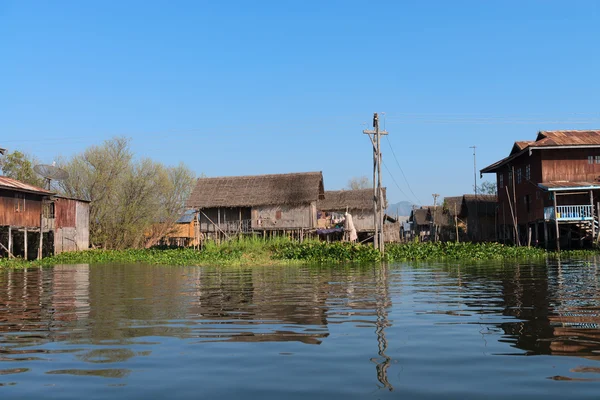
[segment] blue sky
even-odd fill
[[[212,176],[255,174],[322,170],[326,189],[342,189],[352,176],[371,175],[372,155],[368,138],[361,133],[371,121],[373,111],[383,112],[389,141],[383,139],[384,179],[390,203],[402,200],[431,204],[433,193],[449,196],[473,191],[472,145],[477,145],[477,169],[506,156],[515,140],[532,140],[539,130],[600,128],[600,50],[600,3],[596,1],[281,1],[59,1],[5,1],[0,2],[0,147],[22,150],[48,163],[59,155],[67,157],[117,135],[131,137],[134,153],[169,164],[185,163],[194,171]]]

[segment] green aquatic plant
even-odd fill
[[[573,258],[582,259],[600,256],[600,252],[593,250],[579,250],[556,252],[547,252],[543,249],[509,246],[498,243],[417,243],[387,244],[384,256],[371,245],[340,242],[329,243],[312,239],[301,243],[284,237],[265,239],[255,237],[235,238],[221,243],[210,241],[205,243],[201,251],[190,248],[164,248],[113,250],[92,250],[77,252],[67,252],[38,261],[26,261],[20,258],[12,259],[0,258],[0,268],[14,268],[49,265],[86,263],[90,264],[113,263],[140,263],[162,265],[224,265],[228,266],[243,265],[267,265],[287,263],[309,263],[313,264],[332,263],[357,263],[361,264],[385,262],[458,260],[468,262],[476,262],[490,260],[512,260],[554,258]]]

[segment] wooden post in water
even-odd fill
[[[26,226],[24,229],[24,259],[27,260],[28,260],[28,232]]]
[[[8,246],[7,250],[9,254],[8,254],[10,259],[11,258],[13,257],[12,253],[13,253],[12,249],[13,245],[12,240],[12,228],[9,224],[8,231]]]
[[[548,225],[546,220],[544,220],[544,242],[545,248],[547,251],[549,247],[548,236]]]
[[[556,237],[556,250],[560,252],[560,236],[558,218],[557,208],[557,204],[556,193],[553,193],[554,216],[555,223]]]

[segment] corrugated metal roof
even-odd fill
[[[482,169],[481,173],[495,172],[497,168],[503,165],[507,162],[519,156],[521,152],[528,148],[533,149],[542,149],[546,147],[567,146],[600,146],[600,130],[566,130],[564,131],[540,131],[535,141],[516,141],[513,146],[510,155]]]
[[[565,190],[584,189],[592,188],[597,189],[595,188],[600,188],[600,183],[596,182],[580,181],[575,182],[573,181],[553,181],[549,182],[538,183],[538,186],[544,189],[552,191],[563,189]]]
[[[5,176],[0,176],[0,188],[20,191],[33,193],[37,193],[45,195],[50,195],[54,194],[54,193],[44,189],[31,185],[22,182]]]
[[[531,147],[562,146],[591,145],[600,145],[600,130],[572,130],[568,131],[541,131],[539,132],[535,142],[531,144]]]
[[[186,223],[190,223],[194,220],[195,216],[196,210],[190,209],[192,210],[186,210],[182,216],[175,222],[178,223],[183,224]]]

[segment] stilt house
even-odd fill
[[[317,202],[325,197],[322,172],[297,173],[207,178],[199,178],[187,204],[188,208],[197,210],[198,214],[199,229],[201,233],[210,235],[257,231],[265,234],[281,231],[293,231],[317,228]]]
[[[522,244],[537,243],[560,248],[562,246],[579,246],[597,239],[598,202],[600,198],[600,130],[588,130],[584,131],[540,131],[534,141],[521,141],[515,142],[508,156],[481,170],[481,173],[496,173],[498,196],[498,219],[500,227],[500,240],[518,241]]]
[[[89,202],[57,196],[50,191],[21,182],[4,176],[0,176],[0,252],[3,256],[12,255],[27,258],[34,258],[38,253],[41,242],[43,247],[43,255],[68,251],[87,249],[89,245]],[[40,242],[40,231],[43,235]]]

